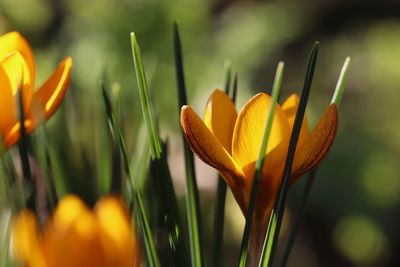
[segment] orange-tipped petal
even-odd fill
[[[102,243],[103,250],[109,266],[130,267],[140,266],[140,260],[141,256],[138,241],[132,230],[129,217],[126,209],[121,198],[110,196],[102,199],[96,204],[95,212],[100,231],[100,239]]]
[[[66,57],[57,67],[53,74],[51,76],[40,88],[35,94],[33,100],[31,112],[34,112],[31,115],[36,125],[40,124],[49,118],[56,111],[58,107],[61,103],[69,85],[70,80],[70,76],[72,65],[72,60],[70,57]]]
[[[19,109],[18,102],[19,104],[18,93],[21,89],[22,91],[23,103],[24,107],[24,111],[26,114],[28,109],[29,109],[32,98],[33,93],[32,88],[32,83],[29,72],[28,66],[21,54],[18,52],[13,52],[5,57],[0,61],[0,65],[6,74],[8,78],[11,89],[11,93],[13,97],[11,102],[13,107],[14,113],[17,114]],[[19,119],[14,116],[10,117],[8,124],[11,120],[14,123]],[[6,90],[6,88],[2,88],[2,90]],[[10,111],[10,116],[13,113]]]
[[[304,142],[304,143],[296,153],[294,162],[293,167],[292,175],[293,179],[296,179],[302,175],[306,173],[311,169],[318,165],[330,148],[333,142],[334,138],[336,134],[338,123],[338,115],[337,108],[335,104],[331,104],[308,137]]]
[[[271,103],[271,97],[264,93],[260,93],[250,99],[240,112],[238,116],[234,131],[232,145],[232,155],[234,160],[244,171],[248,182],[247,185],[251,186],[255,170],[255,163],[258,157],[265,129],[269,106]],[[284,113],[279,105],[277,105],[268,142],[266,153],[265,163],[263,167],[263,177],[271,177],[276,178],[280,176],[282,171],[284,159],[287,151],[290,135],[290,127]]]
[[[235,163],[230,155],[218,140],[207,127],[198,115],[194,112],[192,108],[188,106],[183,106],[181,110],[181,126],[188,142],[191,148],[198,156],[201,160],[215,168],[223,174],[230,174],[225,176],[224,176],[228,184],[233,192],[237,191],[244,182],[244,175],[241,169]]]
[[[12,231],[11,231],[13,243],[13,252],[15,256],[16,260],[28,267],[47,267],[40,245],[39,241],[39,237],[35,215],[30,211],[24,210],[18,214],[13,223]]]
[[[0,60],[1,60],[8,55],[16,51],[18,51],[22,56],[27,64],[29,71],[29,75],[32,87],[34,85],[35,81],[36,74],[34,57],[32,51],[32,50],[27,42],[20,33],[16,32],[11,32],[0,36]]]
[[[216,137],[227,151],[231,155],[232,143],[232,138],[234,126],[236,121],[237,115],[234,103],[231,100],[229,96],[220,90],[216,89],[210,97],[206,106],[204,117],[204,123]]]
[[[6,134],[4,138],[4,144],[5,148],[8,148],[15,144],[19,140],[20,136],[20,129],[21,125],[19,121],[13,125],[13,126]],[[35,126],[32,120],[28,119],[27,118],[24,122],[26,133],[30,133],[35,129],[34,126]]]
[[[0,65],[0,97],[1,101],[0,110],[0,130],[3,137],[5,136],[16,121],[16,105],[15,100],[12,93],[12,88],[7,74],[4,69]]]
[[[297,94],[293,94],[287,98],[282,105],[281,104],[282,109],[286,115],[291,129],[293,129],[294,122],[296,115],[297,110],[299,103],[299,97]],[[297,147],[300,147],[303,143],[307,137],[309,133],[308,128],[308,119],[307,114],[304,114],[303,122],[302,125],[297,145]]]

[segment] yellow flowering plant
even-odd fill
[[[221,177],[218,188],[215,216],[213,251],[213,265],[222,267],[223,228],[226,184],[230,189],[246,220],[240,252],[238,256],[238,266],[272,266],[288,188],[309,171],[314,170],[327,154],[334,141],[338,126],[338,107],[344,87],[348,64],[346,60],[332,101],[313,129],[309,129],[308,117],[305,113],[318,51],[318,43],[313,47],[301,96],[293,93],[279,105],[278,100],[283,74],[283,63],[279,64],[271,96],[263,91],[250,98],[240,111],[236,111],[237,74],[231,87],[231,69],[227,71],[226,90],[215,89],[207,101],[203,118],[199,117],[187,101],[181,42],[176,22],[173,30],[179,118],[181,124],[186,180],[186,212],[181,211],[167,160],[167,143],[160,135],[139,45],[135,33],[131,34],[132,53],[147,139],[145,143],[141,134],[132,150],[139,154],[138,158],[132,156],[124,135],[118,89],[109,97],[106,81],[101,82],[101,96],[104,103],[105,140],[102,144],[107,148],[97,164],[106,164],[110,168],[98,173],[106,178],[98,178],[95,188],[96,195],[91,200],[87,191],[77,195],[72,188],[61,194],[53,174],[53,166],[61,163],[48,156],[47,146],[42,147],[44,157],[39,158],[27,144],[27,135],[51,117],[61,103],[69,85],[72,62],[70,57],[65,58],[46,82],[35,91],[35,66],[32,51],[25,39],[17,31],[0,36],[0,112],[0,130],[4,150],[20,141],[20,157],[22,172],[14,181],[20,192],[27,196],[24,207],[17,207],[10,229],[10,244],[12,259],[26,267],[112,267],[158,266],[201,267],[206,265],[199,191],[196,178],[194,155],[217,170]],[[31,172],[31,162],[39,171]],[[40,160],[50,164],[35,164]],[[186,222],[182,220],[182,213],[186,215]],[[144,144],[145,149],[136,148]],[[48,205],[52,198],[54,205]],[[34,187],[28,187],[30,181]]]
[[[1,86],[0,95],[2,102],[0,109],[0,126],[1,140],[3,144],[3,149],[7,149],[18,141],[20,134],[20,119],[18,115],[19,95],[21,93],[24,116],[24,123],[27,133],[31,133],[41,124],[51,117],[61,103],[69,84],[72,65],[72,59],[68,56],[61,62],[51,76],[35,91],[36,67],[32,50],[26,40],[17,32],[11,32],[0,36],[0,82]]]
[[[12,241],[13,251],[17,260],[28,267],[68,267],[72,266],[79,267],[95,266],[102,267],[136,267],[140,266],[141,256],[138,236],[133,232],[129,214],[122,199],[117,196],[108,196],[100,199],[92,211],[76,196],[69,195],[62,198],[58,204],[52,216],[46,221],[42,230],[38,230],[37,221],[32,211],[26,210],[19,213],[15,219],[12,230]]]

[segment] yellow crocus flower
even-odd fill
[[[38,90],[34,91],[36,71],[34,57],[31,48],[25,39],[17,32],[11,32],[0,36],[0,132],[3,149],[8,148],[17,142],[20,136],[19,107],[18,92],[22,93],[25,119],[24,123],[28,134],[32,132],[41,124],[52,116],[60,104],[67,90],[69,83],[72,64],[72,59],[68,56],[61,62],[53,73]]]
[[[227,94],[219,90],[215,90],[207,102],[203,121],[190,106],[183,106],[181,110],[181,125],[185,136],[191,148],[201,160],[218,170],[230,188],[244,215],[249,202],[255,169],[255,164],[258,158],[270,105],[272,100],[270,96],[264,93],[260,93],[251,98],[237,115],[234,104]],[[285,100],[282,105],[277,105],[267,146],[260,184],[255,205],[255,227],[264,232],[278,191],[282,176],[292,129],[299,101],[298,95],[294,94]],[[336,105],[332,103],[313,130],[309,133],[307,116],[305,116],[303,122],[297,146],[292,172],[291,184],[298,178],[316,166],[321,161],[328,151],[335,137],[338,120],[338,115]]]
[[[114,196],[108,196],[99,200],[93,210],[88,209],[78,197],[70,195],[63,198],[59,203],[53,215],[44,225],[42,230],[38,229],[35,216],[30,210],[24,210],[18,214],[14,221],[12,229],[13,252],[17,261],[29,267],[140,267],[141,255],[139,241],[133,230],[127,211],[121,198]]]

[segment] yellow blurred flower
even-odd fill
[[[88,209],[78,197],[70,195],[63,198],[59,203],[53,215],[44,225],[42,230],[38,229],[35,216],[30,210],[25,210],[19,213],[14,221],[12,230],[13,252],[17,261],[28,267],[131,267],[140,266],[141,256],[139,241],[133,230],[127,211],[121,198],[114,196],[105,197],[99,200],[93,210]]]
[[[67,90],[69,83],[72,64],[72,59],[68,56],[61,62],[53,73],[43,85],[34,91],[36,72],[34,59],[32,51],[26,40],[17,32],[11,32],[0,36],[0,82],[1,86],[0,91],[0,131],[3,148],[8,148],[17,142],[20,136],[19,107],[18,93],[22,92],[25,119],[24,123],[28,133],[32,132],[42,123],[51,117],[60,104]]]
[[[231,190],[243,213],[245,214],[250,197],[256,163],[261,145],[269,109],[272,100],[269,95],[262,93],[257,94],[249,100],[238,114],[233,103],[228,95],[216,89],[209,99],[205,109],[204,121],[196,114],[190,106],[183,106],[181,112],[181,126],[191,148],[201,160],[217,169],[224,178]],[[270,134],[258,193],[255,205],[255,226],[260,227],[265,227],[268,221],[281,180],[293,125],[299,101],[298,95],[293,94],[281,105],[277,105]],[[304,118],[298,142],[292,170],[291,184],[298,178],[316,166],[321,161],[328,151],[334,139],[336,132],[338,120],[336,104],[331,104],[314,129],[309,133],[307,115]]]

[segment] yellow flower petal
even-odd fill
[[[20,262],[29,267],[47,267],[40,247],[39,238],[35,215],[30,211],[24,210],[16,217],[13,223],[12,229],[13,251],[16,259]]]
[[[1,102],[0,109],[0,127],[1,133],[4,137],[8,132],[9,130],[16,121],[16,105],[15,100],[12,94],[12,89],[7,74],[4,69],[0,65],[0,86],[1,84],[0,95]]]
[[[204,123],[216,137],[229,154],[231,154],[232,146],[232,137],[234,126],[236,121],[237,115],[234,103],[231,100],[229,96],[220,90],[216,89],[210,97],[206,106],[204,117]]]
[[[19,140],[20,136],[20,129],[21,125],[19,121],[17,121],[5,136],[4,139],[4,144],[5,148],[8,148],[15,144]],[[33,120],[28,119],[24,121],[25,128],[27,133],[31,133],[34,129],[34,125],[32,121]]]
[[[34,58],[32,51],[29,45],[26,40],[22,37],[20,33],[16,32],[11,32],[0,36],[0,60],[12,53],[18,51],[22,56],[28,67],[29,71],[29,75],[32,87],[34,85],[35,81],[36,74]]]
[[[311,169],[315,167],[323,158],[326,154],[330,148],[333,142],[334,138],[336,134],[338,122],[338,115],[337,108],[335,104],[331,104],[326,111],[316,126],[304,142],[304,143],[296,153],[295,158],[293,165],[293,177],[292,182],[299,177],[307,172]]]
[[[84,204],[80,199],[75,196],[67,196],[62,199],[56,209],[54,216],[52,220],[45,230],[45,243],[44,248],[46,259],[48,263],[48,267],[79,267],[94,266],[105,267],[105,261],[104,254],[100,245],[99,238],[99,229],[94,215]]]
[[[140,266],[140,252],[138,249],[138,242],[133,233],[127,211],[121,198],[116,197],[105,197],[96,204],[95,212],[100,231],[100,239],[102,243],[103,250],[109,266],[130,267]]]
[[[281,104],[282,109],[286,115],[291,129],[293,128],[295,118],[299,102],[299,98],[297,94],[293,94],[287,98],[282,105]],[[297,148],[301,146],[301,145],[307,137],[309,133],[308,128],[308,119],[307,114],[304,114],[303,122],[302,125],[297,145]]]
[[[32,98],[32,86],[29,72],[27,64],[22,56],[19,52],[14,52],[4,57],[0,62],[0,67],[3,69],[7,76],[9,81],[10,87],[7,86],[1,90],[7,90],[11,89],[11,93],[13,97],[10,101],[11,105],[9,112],[7,112],[7,117],[8,117],[6,121],[7,125],[6,129],[8,130],[14,123],[20,119],[14,114],[18,114],[19,106],[18,107],[19,100],[17,95],[18,91],[22,89],[23,102],[25,114],[29,109]]]
[[[198,156],[202,160],[209,165],[217,169],[224,177],[238,201],[242,209],[244,208],[244,192],[243,188],[244,182],[244,175],[241,169],[235,163],[230,155],[217,139],[210,131],[198,115],[194,112],[192,108],[188,106],[183,106],[181,110],[181,126],[188,142],[191,148]]]
[[[255,163],[258,158],[266,123],[271,97],[261,92],[249,100],[240,112],[238,116],[233,135],[232,148],[232,154],[234,161],[244,170],[247,180],[247,191],[251,186],[255,170]],[[267,146],[265,162],[263,168],[263,177],[275,178],[280,177],[283,167],[284,159],[287,151],[290,135],[290,127],[284,113],[279,105],[277,105]]]
[[[59,65],[52,75],[42,86],[35,94],[34,97],[31,111],[34,113],[30,115],[37,126],[49,118],[56,110],[60,104],[66,92],[69,85],[71,69],[72,67],[72,60],[70,57],[66,57]]]

